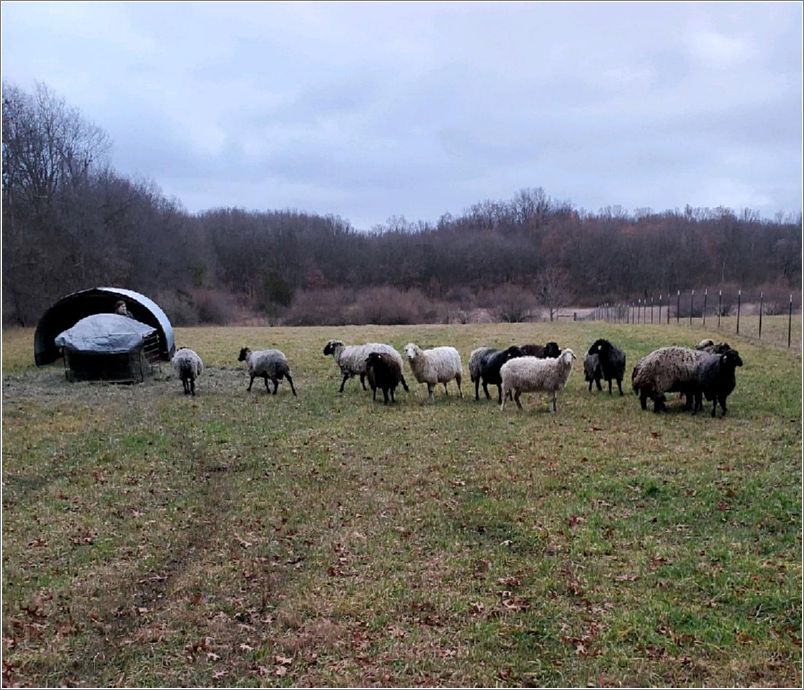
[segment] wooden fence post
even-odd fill
[[[705,288],[704,301],[702,316],[703,316],[703,324],[702,324],[705,328],[706,318],[706,312],[708,293],[708,288]]]
[[[760,307],[759,318],[758,335],[758,339],[762,340],[761,339],[762,327],[762,319],[764,296],[764,294],[761,290],[760,297]]]
[[[738,290],[738,298],[737,313],[736,332],[739,336],[740,317],[741,309],[741,290]]]
[[[722,307],[722,289],[719,289],[718,309],[717,320],[718,325],[717,326],[718,330],[720,330],[721,321]]]
[[[791,344],[792,315],[793,307],[793,296],[791,292],[790,296],[789,307],[788,333],[788,349],[790,348]]]
[[[690,301],[690,310],[689,325],[692,326],[693,314],[693,310],[694,298],[695,290],[693,289],[691,290]]]
[[[677,326],[680,322],[680,290],[681,289],[677,290],[677,310],[676,314]]]

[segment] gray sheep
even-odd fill
[[[250,376],[250,381],[247,391],[251,391],[253,382],[256,377],[263,377],[265,382],[266,390],[270,392],[268,382],[269,378],[274,384],[273,393],[276,396],[279,380],[285,378],[288,382],[295,397],[296,395],[288,361],[284,353],[276,349],[270,349],[252,352],[248,347],[243,347],[239,353],[238,361],[244,361]]]
[[[171,361],[173,369],[181,380],[184,388],[185,395],[190,395],[195,396],[195,380],[203,371],[203,363],[199,355],[190,348],[183,347],[177,349]]]
[[[684,394],[687,399],[684,409],[694,409],[693,399],[698,387],[695,371],[698,364],[710,355],[706,352],[685,347],[672,346],[658,349],[640,359],[633,371],[632,382],[635,392],[639,395],[642,409],[647,409],[646,401],[650,397],[654,403],[654,412],[665,410],[665,393],[676,392]]]
[[[593,383],[596,384],[598,390],[601,391],[600,379],[601,379],[603,375],[601,370],[599,356],[596,354],[586,354],[584,361],[584,375],[585,379],[588,383],[588,388],[591,393]]]

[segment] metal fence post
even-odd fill
[[[737,311],[736,334],[740,335],[739,334],[740,319],[741,307],[741,290],[738,290],[738,298]]]
[[[693,314],[693,310],[694,298],[695,290],[693,289],[691,290],[690,301],[690,310],[689,325],[692,326]]]
[[[758,339],[762,340],[761,339],[762,327],[762,318],[763,308],[764,294],[761,290],[760,297],[760,307],[759,318],[758,335]]]
[[[788,333],[788,349],[790,348],[791,344],[792,315],[793,307],[793,296],[791,292],[790,296],[789,307]]]
[[[702,324],[705,328],[706,318],[706,312],[708,293],[708,288],[705,289],[704,300],[703,310],[702,314],[703,318],[703,324]]]
[[[719,289],[718,307],[717,320],[718,325],[717,326],[718,330],[720,330],[721,321],[722,307],[722,289]]]

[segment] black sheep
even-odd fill
[[[551,341],[544,346],[536,344],[526,344],[521,346],[522,356],[534,356],[542,359],[549,358],[558,358],[561,352],[558,343]]]
[[[514,358],[523,356],[522,350],[516,346],[512,346],[504,350],[491,350],[484,354],[480,362],[479,373],[479,378],[475,381],[476,393],[476,399],[478,399],[478,382],[482,378],[482,386],[487,399],[491,399],[487,387],[490,384],[498,386],[498,403],[502,403],[502,382],[500,372],[501,367],[508,361]]]
[[[593,383],[596,384],[598,391],[602,390],[600,383],[600,379],[603,378],[598,355],[594,354],[587,354],[584,361],[584,376],[589,385],[589,391],[591,392]]]
[[[702,408],[701,394],[709,401],[713,402],[711,416],[715,418],[717,405],[719,402],[722,410],[722,417],[727,412],[726,399],[736,386],[736,380],[735,373],[736,367],[744,365],[737,350],[730,349],[721,354],[713,354],[698,364],[695,371],[696,381],[700,388],[696,391],[694,413]]]
[[[622,386],[626,363],[626,356],[624,352],[605,339],[597,339],[588,350],[588,355],[598,355],[600,367],[603,379],[608,381],[610,396],[612,393],[612,380],[616,380],[621,397],[623,395]]]
[[[382,389],[385,404],[389,403],[389,395],[391,402],[395,402],[394,394],[397,386],[402,381],[402,372],[398,362],[386,353],[370,352],[366,360],[366,373],[372,392],[372,399],[376,401],[376,388]]]

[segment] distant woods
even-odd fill
[[[228,208],[190,214],[147,181],[126,179],[108,166],[109,137],[41,84],[31,93],[3,84],[2,220],[3,224],[3,323],[33,326],[47,307],[70,291],[104,285],[135,289],[156,300],[176,324],[213,323],[254,320],[291,324],[406,323],[470,320],[481,310],[497,320],[520,321],[540,315],[548,318],[562,307],[627,299],[704,285],[797,290],[801,279],[801,217],[762,219],[756,213],[722,208],[656,212],[647,209],[627,214],[617,206],[590,213],[548,197],[541,188],[520,190],[510,201],[481,201],[456,216],[446,214],[434,223],[392,218],[368,232],[357,231],[345,219],[290,210],[256,211]]]

